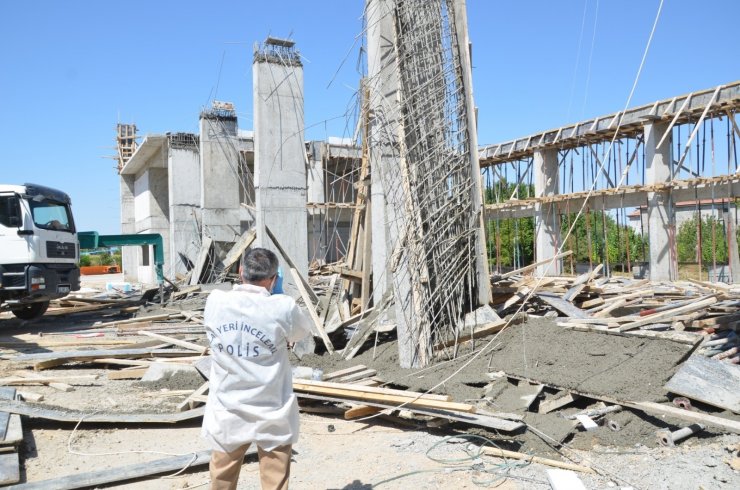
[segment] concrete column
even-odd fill
[[[202,236],[209,236],[215,241],[229,244],[235,241],[240,234],[240,204],[239,200],[237,118],[232,105],[226,104],[231,108],[222,108],[222,106],[204,111],[200,114],[200,203],[202,211]]]
[[[121,234],[135,234],[135,216],[134,193],[135,175],[123,174],[120,177],[121,226]],[[137,256],[138,258],[137,250],[133,247],[122,247],[122,267],[125,281],[137,282]]]
[[[486,229],[483,214],[483,196],[478,148],[477,123],[476,110],[473,93],[472,72],[472,57],[471,46],[468,31],[466,0],[454,0],[453,5],[454,9],[455,29],[457,37],[457,47],[460,58],[462,81],[466,105],[471,174],[473,183],[471,188],[473,205],[473,211],[479,224],[477,232],[475,266],[476,270],[478,306],[488,305],[492,299],[491,294],[490,277],[486,241]]]
[[[397,240],[395,230],[389,226],[386,211],[386,199],[383,183],[385,173],[392,172],[397,165],[399,152],[396,140],[396,130],[399,120],[398,82],[396,70],[396,57],[393,42],[394,33],[392,12],[394,2],[390,0],[367,0],[366,7],[368,62],[368,86],[370,115],[369,148],[371,186],[371,211],[373,244],[372,257],[373,279],[373,303],[378,305],[386,291],[391,287],[392,281],[391,272],[388,268],[388,250]]]
[[[667,281],[677,279],[677,268],[675,242],[675,219],[671,191],[664,192],[648,192],[647,197],[647,224],[649,236],[649,276],[652,281]],[[672,145],[672,138],[669,134],[659,149],[657,145],[665,135],[668,128],[668,123],[655,121],[646,123],[644,127],[645,155],[645,185],[668,182],[671,180]]]
[[[307,199],[309,203],[325,203],[325,194],[324,157],[326,150],[326,143],[321,142],[312,142],[310,145],[307,174]],[[326,213],[325,210],[318,208],[308,208],[309,224],[308,247],[308,256],[310,260],[325,260],[327,245],[322,234],[322,228],[323,218]]]
[[[270,229],[295,264],[299,272],[304,276],[308,275],[307,216],[306,210],[307,194],[306,168],[307,160],[304,138],[303,72],[299,54],[294,48],[294,42],[269,38],[256,52],[253,65],[253,80],[255,148],[255,183],[256,199],[257,243],[269,249],[276,250],[265,231],[266,226]],[[285,278],[286,292],[293,293],[294,283],[286,263],[282,262]]]
[[[548,259],[556,255],[560,242],[560,223],[556,207],[547,204],[537,203],[535,207],[535,232],[536,238],[535,261],[540,261]],[[533,161],[535,197],[553,196],[559,193],[558,162],[558,149],[535,150]],[[548,275],[560,275],[562,271],[562,260],[557,260],[548,267],[547,265],[538,267],[536,271],[537,276]]]
[[[135,220],[135,233],[157,233],[162,236],[164,244],[165,265],[167,264],[170,238],[169,225],[169,198],[167,169],[162,162],[163,156],[161,149],[150,166],[136,177],[134,184]],[[143,255],[141,260],[137,260],[138,269],[137,273],[138,281],[150,284],[156,284],[156,275],[154,265],[152,261],[147,265],[143,265]],[[168,271],[164,271],[166,276]]]
[[[200,160],[194,134],[190,145],[185,145],[178,141],[177,143],[171,141],[169,146],[168,165],[170,220],[169,226],[170,232],[170,245],[166,255],[168,259],[165,265],[165,275],[174,278],[179,274],[183,275],[187,273],[187,266],[183,257],[193,263],[197,260],[200,247],[200,231],[198,225],[200,218],[201,187],[200,178]]]

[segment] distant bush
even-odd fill
[[[88,255],[82,255],[80,256],[79,265],[81,267],[88,266],[92,265],[92,261],[90,256]]]

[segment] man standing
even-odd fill
[[[244,254],[239,268],[243,284],[237,285],[229,292],[214,290],[207,300],[204,316],[212,357],[209,394],[204,416],[202,434],[213,448],[210,466],[212,490],[235,490],[244,456],[251,442],[257,444],[262,489],[288,489],[291,447],[298,439],[299,417],[297,403],[292,387],[292,371],[288,356],[288,344],[301,340],[310,334],[310,324],[291,297],[279,294],[270,294],[277,280],[278,260],[274,253],[262,248],[254,248]]]

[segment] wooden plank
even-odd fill
[[[19,482],[20,480],[20,469],[19,456],[17,452],[12,452],[10,453],[0,454],[0,485],[7,485]]]
[[[147,368],[138,368],[130,370],[112,371],[107,374],[107,378],[110,380],[140,379],[148,370],[150,368],[146,367]]]
[[[22,424],[20,415],[16,414],[10,414],[7,426],[7,430],[5,431],[4,438],[0,441],[0,445],[5,446],[11,445],[14,446],[19,445],[23,438]]]
[[[698,355],[694,355],[687,360],[665,386],[665,389],[673,393],[680,395],[740,414],[740,368],[734,365],[717,360],[711,359]]]
[[[182,356],[193,352],[189,350],[161,349],[152,349],[146,348],[144,349],[97,350],[82,350],[59,352],[49,352],[30,354],[22,354],[11,359],[11,362],[27,362],[53,360],[62,360],[65,362],[81,360],[91,360],[101,358],[124,358],[129,357],[133,358],[142,357],[165,356]]]
[[[475,406],[463,403],[440,401],[394,394],[376,393],[365,392],[348,390],[343,387],[338,388],[306,385],[298,381],[293,381],[294,390],[299,391],[333,396],[361,402],[372,401],[377,401],[398,406],[414,406],[447,410],[470,413],[474,413],[476,409]],[[362,388],[372,388],[370,387],[360,386]],[[344,385],[347,386],[357,386],[359,385]]]
[[[617,329],[621,332],[641,327],[642,326],[666,320],[678,315],[703,309],[708,307],[717,302],[717,298],[713,296],[709,296],[695,303],[647,316],[640,320],[623,325]]]
[[[598,296],[598,297],[584,301],[580,303],[579,308],[583,309],[587,309],[595,307],[604,304],[604,298],[600,296]]]
[[[376,375],[377,371],[374,369],[367,369],[362,371],[341,377],[338,380],[339,383],[348,383],[354,381],[360,380],[364,378],[368,378]]]
[[[344,279],[356,281],[361,282],[363,278],[363,274],[362,271],[355,270],[345,266],[332,265],[328,265],[323,267],[329,271],[339,275]]]
[[[205,408],[199,408],[179,413],[108,413],[104,412],[94,413],[71,410],[51,409],[14,400],[0,400],[0,410],[30,417],[65,422],[79,422],[82,418],[87,422],[112,423],[166,423],[170,424],[201,417]]]
[[[596,471],[589,467],[564,462],[535,456],[528,454],[484,446],[480,449],[484,454],[496,457],[521,460],[533,463],[543,464],[544,465],[592,474],[596,474]]]
[[[204,235],[198,255],[194,264],[194,268],[190,271],[191,273],[189,285],[195,285],[199,284],[203,271],[208,259],[213,243],[212,238]]]
[[[323,323],[319,317],[306,289],[301,280],[299,273],[295,268],[291,268],[290,271],[298,288],[302,298],[313,322],[317,332],[321,338],[329,354],[334,353],[334,347],[324,328]]]
[[[246,249],[250,247],[256,238],[256,229],[252,228],[244,232],[239,238],[229,251],[224,259],[219,265],[219,269],[223,271],[228,271],[234,264],[238,262]]]
[[[685,410],[677,407],[651,402],[628,402],[622,404],[627,407],[637,409],[647,413],[663,415],[677,418],[693,422],[697,422],[740,434],[740,421],[733,420],[694,411]]]
[[[553,260],[557,260],[568,256],[574,253],[570,250],[565,252],[560,253],[551,258],[539,261],[529,265],[500,275],[496,274],[492,274],[491,280],[495,282],[505,279],[509,277],[533,270],[540,266],[549,264]]]
[[[417,414],[443,418],[471,425],[489,428],[506,432],[513,432],[519,430],[525,426],[522,422],[502,419],[486,414],[458,412],[449,410],[434,409],[417,406],[407,405],[403,409]],[[301,398],[337,402],[347,402],[347,399],[333,396],[298,392],[295,394]],[[363,401],[363,404],[388,409],[395,409],[398,405],[385,403],[378,401]]]
[[[625,407],[634,409],[652,415],[663,415],[693,422],[697,422],[731,432],[740,434],[740,421],[738,421],[694,411],[690,411],[671,406],[653,402],[641,402],[617,400],[615,398],[583,392],[578,390],[569,390],[579,395],[613,404],[621,405]],[[506,373],[507,377],[528,381],[534,383],[540,382],[529,378]],[[546,386],[568,392],[568,388],[547,383],[542,383]]]
[[[97,375],[62,376],[41,376],[35,377],[24,375],[24,376],[4,378],[0,379],[0,385],[4,385],[9,386],[46,384],[62,382],[71,382],[92,381],[98,379]]]
[[[577,400],[579,397],[578,395],[568,392],[563,396],[556,398],[540,402],[538,412],[545,414],[564,407]]]
[[[694,346],[703,339],[701,336],[687,332],[667,331],[655,331],[643,330],[620,332],[615,329],[610,330],[603,327],[594,327],[583,324],[564,323],[562,324],[558,323],[566,328],[572,330],[597,333],[610,335],[627,336],[632,336],[646,338],[666,340]]]
[[[523,287],[513,295],[505,301],[503,305],[499,306],[496,311],[500,313],[506,310],[520,301],[524,300],[530,293],[532,289],[528,287]]]
[[[534,294],[554,308],[569,317],[576,318],[589,318],[589,315],[569,302],[559,297],[553,296],[543,292],[538,292]]]
[[[351,374],[367,369],[366,365],[359,364],[354,366],[336,371],[326,374],[324,374],[323,379],[325,381],[333,380],[334,379]]]
[[[349,409],[344,412],[344,416],[345,420],[349,420],[368,416],[376,414],[382,411],[383,409],[376,407],[364,405],[358,405]]]
[[[459,336],[457,340],[447,340],[439,343],[434,346],[434,350],[440,350],[452,346],[457,342],[458,344],[464,342],[477,338],[484,337],[498,332],[504,328],[507,322],[501,318],[499,321],[486,324],[478,328],[471,333],[467,333]]]
[[[321,319],[324,325],[326,325],[326,322],[329,318],[329,312],[332,298],[334,294],[335,287],[338,276],[337,274],[333,274],[331,278],[327,291],[326,295],[322,298],[319,304],[319,308],[321,312]]]
[[[300,282],[303,285],[314,304],[319,304],[319,299],[306,279],[298,272],[297,267],[290,256],[288,255],[272,232],[269,227],[265,226],[265,231],[285,261],[288,265],[290,269],[295,270],[297,275],[296,283]]]
[[[202,354],[206,354],[209,348],[202,346],[189,342],[175,338],[143,330],[136,332],[140,335],[146,336],[166,342],[170,344],[175,345],[180,347],[198,352]]]
[[[180,412],[185,411],[190,409],[194,409],[197,401],[195,397],[204,395],[209,389],[209,381],[207,381],[204,383],[182,402],[176,407],[176,411]]]
[[[344,384],[333,382],[300,379],[294,380],[294,384],[299,383],[306,386],[324,387],[342,389],[347,392],[353,392],[377,394],[389,394],[407,397],[447,402],[451,402],[453,398],[449,395],[442,395],[430,393],[424,393],[393,389],[389,388],[365,387],[352,384]]]

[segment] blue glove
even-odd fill
[[[279,266],[277,273],[277,277],[274,285],[272,290],[272,294],[284,294],[283,285],[283,275],[282,270]]]

